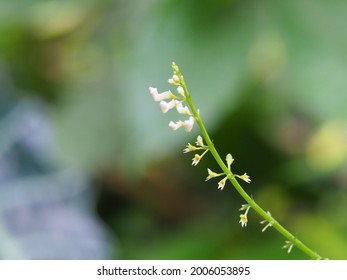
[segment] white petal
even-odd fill
[[[185,96],[185,94],[184,89],[180,86],[178,86],[177,91],[180,95]]]
[[[166,113],[171,109],[175,107],[177,103],[177,101],[175,100],[171,100],[170,102],[162,101],[160,103],[160,108],[161,112]]]
[[[149,87],[149,90],[152,97],[154,101],[159,101],[158,98],[159,94],[158,93],[157,88]]]
[[[194,117],[190,117],[189,120],[184,121],[185,130],[186,132],[190,132],[192,130],[194,123]]]
[[[176,108],[178,112],[178,113],[183,114],[191,115],[191,114],[187,106],[184,106],[183,108],[182,102],[178,102],[176,106]]]
[[[168,127],[175,131],[176,130],[182,126],[183,125],[185,124],[181,121],[176,122],[176,123],[172,121],[171,121],[168,126],[170,126]]]

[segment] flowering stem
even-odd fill
[[[193,103],[191,97],[182,76],[181,84],[184,90],[186,95],[186,101],[191,110],[196,122],[200,129],[203,137],[207,145],[209,150],[218,164],[237,191],[241,195],[251,208],[252,208],[292,244],[298,248],[313,259],[317,260],[322,259],[322,257],[303,243],[286,229],[276,220],[272,217],[270,213],[263,210],[247,193],[241,186],[236,179],[234,174],[230,171],[218,153],[213,143],[210,138],[208,133],[203,123],[200,115]]]

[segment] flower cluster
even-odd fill
[[[208,146],[205,145],[201,136],[200,135],[197,137],[196,146],[192,145],[189,142],[186,147],[183,151],[186,153],[193,151],[200,150],[204,150],[204,151],[201,155],[197,154],[195,154],[192,160],[192,165],[196,166],[200,161],[205,154],[209,151]]]
[[[187,94],[185,88],[183,77],[180,72],[178,67],[174,62],[172,65],[173,70],[173,74],[172,78],[168,79],[169,84],[177,86],[177,91],[179,96],[174,95],[170,90],[160,93],[159,94],[157,88],[149,87],[150,93],[154,101],[159,102],[161,112],[166,113],[171,109],[175,108],[179,114],[184,114],[190,117],[184,121],[180,120],[175,122],[171,120],[168,126],[173,130],[176,130],[183,126],[184,126],[186,132],[190,132],[192,130],[195,120],[190,111],[188,107],[183,105],[183,102],[186,101]]]
[[[223,190],[227,179],[229,177],[224,173],[217,173],[209,169],[208,170],[208,176],[206,179],[206,181],[219,176],[226,175],[223,179],[219,181],[218,185],[218,189]],[[238,175],[234,174],[231,176],[237,177],[249,183],[251,182],[250,177],[245,173],[242,175]],[[229,170],[230,171],[231,171],[230,167],[234,160],[230,153],[228,155],[227,153],[226,160],[227,166]]]

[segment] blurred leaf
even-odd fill
[[[307,244],[321,254],[324,258],[335,259],[345,259],[346,257],[347,247],[346,236],[341,233],[335,228],[331,222],[322,218],[317,216],[307,215],[302,215],[301,217],[297,217],[293,225],[293,226],[298,233],[300,238],[304,240],[307,240]]]

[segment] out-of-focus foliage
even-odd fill
[[[96,216],[90,210],[93,205],[93,197],[86,176],[82,173],[67,167],[57,165],[51,150],[52,141],[51,130],[39,102],[22,101],[12,107],[5,94],[0,96],[0,101],[9,110],[0,110],[1,119],[0,124],[0,233],[0,259],[101,259],[109,257],[111,251],[108,244],[109,237]],[[1,89],[5,90],[4,82]]]
[[[347,8],[345,1],[286,1],[192,0],[188,1],[160,0],[128,1],[122,0],[52,1],[25,0],[0,3],[0,67],[14,86],[10,91],[18,100],[39,97],[46,102],[57,145],[52,151],[59,159],[59,163],[85,171],[100,189],[98,211],[118,238],[123,258],[194,258],[198,259],[223,258],[265,259],[306,257],[295,249],[289,256],[281,247],[285,241],[271,229],[261,234],[260,218],[251,213],[248,228],[241,228],[238,223],[238,210],[242,202],[234,190],[227,188],[222,192],[217,191],[214,182],[204,182],[207,167],[217,168],[212,159],[207,157],[196,167],[190,166],[192,156],[180,153],[188,141],[194,141],[198,133],[197,127],[189,134],[169,131],[167,123],[179,117],[173,113],[163,115],[149,97],[148,86],[154,86],[163,91],[169,88],[166,82],[171,74],[170,64],[173,60],[180,66],[193,98],[221,155],[231,152],[235,160],[234,171],[250,173],[253,183],[246,187],[256,200],[322,255],[331,258],[347,258],[346,190],[347,118],[347,62],[345,52],[347,45],[345,12]],[[1,83],[1,93],[8,92]]]

